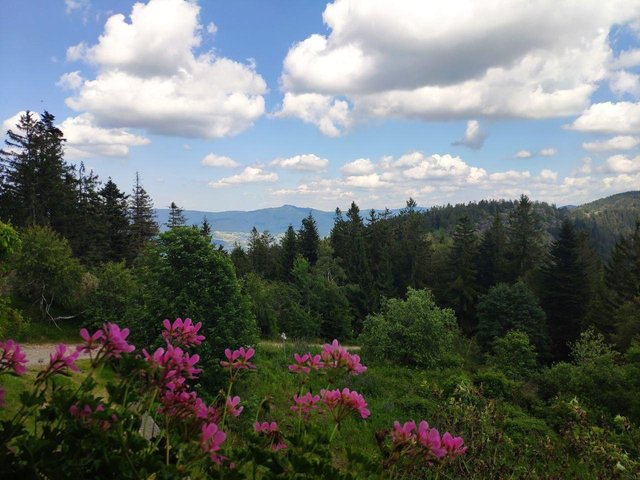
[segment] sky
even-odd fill
[[[353,200],[362,208],[401,208],[410,196],[422,207],[495,198],[515,199],[523,193],[537,200],[563,205],[583,203],[615,193],[640,189],[640,0],[336,0],[330,3],[308,0],[150,0],[143,2],[116,0],[3,0],[0,21],[0,92],[0,120],[6,133],[25,110],[53,113],[66,139],[65,159],[93,170],[104,180],[110,177],[125,191],[130,192],[137,171],[158,209],[175,202],[185,209],[209,211],[248,210],[290,204],[327,210],[346,209]]]

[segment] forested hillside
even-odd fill
[[[248,414],[291,427],[288,436],[260,423],[254,433],[266,433],[281,452],[263,453],[234,426],[223,457],[239,461],[238,479],[254,470],[254,478],[289,478],[296,472],[321,465],[338,478],[386,478],[435,478],[433,463],[450,478],[638,478],[640,428],[640,213],[638,192],[628,192],[572,209],[562,209],[529,199],[487,201],[421,210],[411,198],[400,212],[361,211],[353,202],[346,211],[336,209],[329,237],[322,238],[311,212],[276,240],[270,232],[251,229],[247,248],[223,249],[212,244],[210,222],[189,226],[181,207],[172,203],[162,234],[153,213],[153,203],[137,175],[128,194],[111,181],[64,160],[64,135],[46,111],[39,120],[28,112],[9,133],[0,160],[0,339],[32,340],[36,332],[89,328],[83,332],[86,351],[117,338],[123,364],[108,363],[121,383],[100,403],[124,404],[128,394],[127,371],[167,389],[161,401],[223,402],[199,414],[207,418],[208,440],[230,417],[241,415],[232,387],[242,393]],[[367,455],[354,454],[346,437],[334,444],[336,450],[314,450],[302,433],[303,409],[294,416],[280,388],[287,384],[313,405],[316,391],[336,380],[333,371],[296,387],[275,371],[292,362],[289,371],[303,374],[333,367],[351,372],[344,384],[359,391],[329,395],[346,395],[361,420],[370,416],[362,392],[378,409],[363,427],[332,411],[336,423],[325,445],[344,432],[371,434],[362,446]],[[150,471],[178,463],[187,450],[140,438],[136,407],[118,409],[116,418],[131,418],[133,444],[115,429],[90,428],[70,400],[54,396],[49,404],[42,395],[26,398],[26,409],[42,404],[42,420],[66,416],[55,428],[82,417],[64,442],[85,439],[81,448],[91,449],[95,437],[124,451],[162,452]],[[433,418],[464,438],[467,451],[447,437],[449,455],[435,446],[418,471],[401,459],[403,449],[442,440],[438,431],[396,426],[391,445],[387,434],[395,419],[406,421]],[[0,422],[0,427],[15,436],[15,443],[0,452],[0,463],[29,471],[33,430]],[[252,370],[250,347],[262,340],[267,371],[254,379],[232,370]],[[361,357],[348,353],[335,343],[323,347],[336,361],[321,360],[314,343],[335,340],[361,346]],[[178,362],[187,374],[176,383],[160,375],[162,362]],[[2,368],[18,364],[14,343],[2,343]],[[46,382],[57,371],[50,365],[38,382],[58,395],[58,384]],[[200,348],[197,358],[173,347],[177,341]],[[163,346],[152,355],[130,349],[127,341],[149,348]],[[224,463],[216,452],[225,436],[219,434],[210,459]],[[113,360],[113,350],[101,350],[93,360]],[[171,323],[179,316],[202,324],[196,328],[192,323]],[[287,341],[300,346],[294,362]],[[86,400],[90,414],[99,400]],[[168,402],[153,414],[168,414]],[[164,432],[173,428],[165,415]]]

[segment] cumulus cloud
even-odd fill
[[[77,90],[83,85],[84,79],[81,75],[79,71],[74,71],[63,74],[59,79],[56,85],[64,89],[73,90]]]
[[[458,146],[464,146],[476,150],[482,148],[487,135],[481,130],[479,122],[476,120],[469,120],[467,123],[467,127],[465,132],[462,138],[451,145]]]
[[[347,176],[344,181],[345,184],[349,186],[364,188],[377,188],[387,186],[388,182],[382,180],[380,176],[376,172],[368,175],[359,175]]]
[[[622,96],[626,94],[629,94],[635,97],[640,96],[640,75],[639,75],[622,70],[613,73],[609,81],[609,86],[612,92],[618,96]]]
[[[565,127],[576,131],[595,133],[612,133],[627,134],[640,133],[640,103],[626,102],[604,102],[593,104],[588,108],[571,124]]]
[[[203,27],[198,21],[199,7],[196,3],[182,0],[151,0],[146,4],[136,2],[128,20],[121,14],[112,15],[107,21],[98,42],[91,46],[82,43],[67,49],[68,60],[82,60],[97,67],[97,78],[85,80],[76,93],[65,101],[73,110],[90,112],[101,126],[142,128],[151,133],[213,139],[235,135],[250,127],[264,112],[264,95],[267,89],[264,79],[257,73],[253,64],[245,64],[210,53],[197,54],[195,50],[200,46]]]
[[[630,150],[636,147],[640,144],[640,138],[633,136],[616,136],[609,139],[602,141],[586,142],[581,145],[585,150],[593,152],[601,152],[621,150]]]
[[[217,188],[241,184],[270,183],[276,182],[278,180],[278,176],[276,173],[268,172],[259,167],[246,167],[242,172],[236,175],[225,177],[217,181],[213,181],[209,183],[209,186],[213,188]]]
[[[370,159],[360,158],[348,163],[347,163],[340,168],[341,173],[346,176],[350,176],[367,175],[373,173],[374,169],[374,166]]]
[[[640,154],[634,158],[630,158],[624,155],[619,154],[609,157],[601,167],[601,171],[622,174],[626,174],[640,172]]]
[[[270,166],[274,166],[280,168],[298,171],[316,171],[325,169],[329,163],[328,159],[321,158],[313,154],[303,154],[287,158],[279,158],[270,162]]]
[[[618,56],[614,62],[614,67],[622,69],[634,67],[640,65],[640,49],[628,49],[620,52]]]
[[[557,154],[557,150],[554,148],[550,148],[545,148],[539,151],[538,154],[539,156],[546,157],[551,157],[556,155]]]
[[[203,166],[211,167],[228,168],[235,168],[240,166],[240,163],[226,156],[222,156],[210,153],[204,157],[201,162]]]
[[[130,147],[147,145],[151,142],[148,138],[130,133],[123,129],[115,128],[102,128],[95,125],[91,114],[84,114],[67,118],[58,126],[67,140],[65,147],[66,158],[73,159],[79,159],[99,156],[118,157],[125,157],[129,155]]]
[[[535,118],[545,118],[578,114],[588,106],[592,94],[609,74],[612,67],[612,52],[607,35],[613,25],[624,25],[640,19],[640,4],[634,0],[563,2],[544,0],[533,2],[527,0],[470,2],[461,0],[432,2],[426,7],[422,0],[372,1],[336,0],[325,7],[323,19],[329,30],[328,35],[314,34],[292,46],[284,59],[281,81],[285,97],[278,115],[298,117],[319,127],[323,133],[335,136],[358,120],[374,117],[393,117],[441,119],[481,116]]]
[[[4,120],[2,126],[3,130],[3,134],[9,130],[16,131],[16,127],[19,122],[21,117],[27,112],[23,110],[18,112],[14,115]],[[40,115],[35,112],[31,112],[35,119],[39,119]]]
[[[66,12],[68,14],[72,13],[72,12],[77,10],[82,11],[86,11],[90,6],[90,0],[65,0]]]
[[[525,158],[529,158],[533,156],[533,155],[530,151],[526,150],[519,150],[514,156],[514,158],[524,159]]]

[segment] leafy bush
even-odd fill
[[[384,303],[380,314],[370,315],[366,318],[360,338],[364,356],[369,359],[379,361],[390,361],[405,365],[414,365],[428,368],[452,361],[454,341],[458,335],[456,318],[451,310],[437,307],[430,291],[409,289],[406,300],[398,299],[390,299]]]
[[[511,330],[516,330],[526,333],[531,341],[535,346],[538,353],[543,355],[547,353],[549,344],[545,321],[545,314],[535,296],[524,283],[520,282],[513,285],[499,284],[491,288],[488,293],[481,298],[477,306],[478,327],[477,332],[477,339],[486,351],[490,350],[495,339],[505,336]]]
[[[508,377],[512,379],[520,380],[529,378],[536,370],[537,365],[535,348],[531,344],[526,333],[515,331],[510,331],[503,337],[495,340],[493,346],[493,355],[489,359],[489,363],[504,373]]]

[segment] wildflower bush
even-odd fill
[[[129,343],[129,330],[108,322],[95,331],[81,330],[82,343],[74,349],[62,344],[51,354],[49,364],[38,372],[32,389],[21,394],[19,408],[13,417],[0,423],[0,478],[286,478],[411,478],[415,473],[437,475],[467,451],[462,438],[440,432],[425,421],[402,420],[394,423],[389,431],[377,432],[380,454],[375,458],[358,453],[356,449],[338,447],[337,439],[345,422],[364,422],[372,415],[363,394],[340,385],[349,377],[359,377],[367,372],[358,355],[349,352],[336,341],[323,345],[321,354],[295,353],[288,369],[297,380],[297,391],[291,392],[290,410],[280,412],[267,408],[267,397],[255,409],[245,405],[234,389],[238,382],[256,370],[255,351],[252,347],[227,348],[219,364],[228,379],[227,387],[213,396],[197,390],[199,355],[193,351],[204,341],[200,323],[177,319],[164,321],[162,334],[165,344],[151,351],[137,349]],[[27,360],[19,345],[8,339],[0,344],[0,374],[25,375]],[[106,394],[99,394],[94,376],[107,365],[117,373],[114,380],[106,385]],[[88,356],[89,371],[79,384],[67,380],[79,370],[79,355]],[[4,406],[4,390],[0,386],[0,409]],[[326,385],[318,390],[311,386],[319,383]],[[252,422],[242,421],[245,416],[253,416]]]

